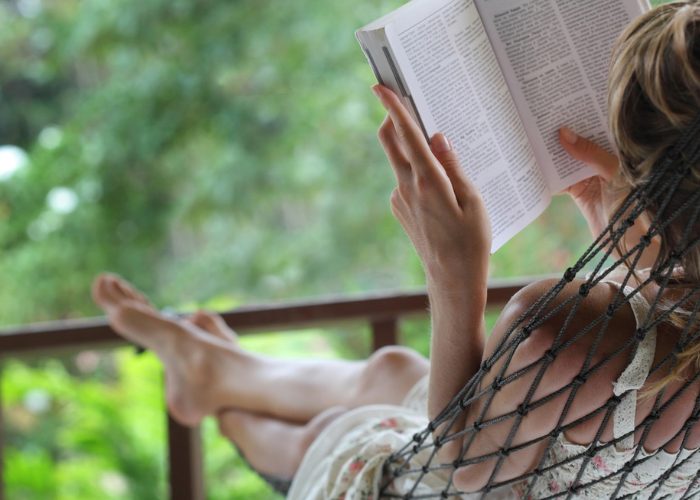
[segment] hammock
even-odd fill
[[[463,495],[452,485],[456,468],[495,460],[487,485],[479,492],[482,499],[499,487],[525,483],[524,496],[529,497],[535,484],[548,472],[576,460],[580,461],[576,478],[567,488],[546,498],[582,496],[598,483],[616,481],[617,486],[610,498],[636,497],[639,491],[620,495],[631,471],[651,457],[641,452],[651,427],[700,377],[699,369],[669,398],[662,402],[666,389],[652,396],[654,403],[651,414],[634,429],[641,432],[641,439],[623,468],[584,482],[584,473],[598,452],[634,436],[634,431],[603,444],[598,441],[626,394],[613,395],[603,407],[565,425],[565,421],[578,391],[590,376],[619,356],[634,354],[648,332],[681,312],[686,324],[672,353],[653,365],[649,374],[678,364],[677,354],[698,341],[700,334],[697,316],[700,305],[700,283],[691,283],[681,288],[682,296],[671,303],[662,295],[675,284],[673,273],[681,268],[683,258],[699,244],[700,189],[684,189],[683,184],[691,174],[690,166],[700,163],[700,120],[698,116],[678,141],[656,164],[649,180],[629,194],[612,217],[609,225],[573,266],[566,271],[560,281],[513,323],[491,357],[484,361],[479,372],[470,380],[434,421],[387,461],[383,477],[382,498],[454,498]],[[611,318],[635,296],[652,283],[659,287],[646,317],[622,347],[602,360],[593,361],[594,354],[608,328]],[[534,393],[545,372],[558,355],[575,344],[584,335],[596,336],[579,373],[568,385],[545,397],[535,400]],[[563,314],[566,318],[550,348],[537,362],[507,375],[514,351],[531,333],[557,314]],[[571,335],[572,321],[586,296],[616,269],[625,273],[620,289],[604,314]],[[525,443],[513,445],[514,437],[527,413],[568,391],[569,395],[555,428],[551,433]],[[558,436],[573,426],[597,417],[604,415],[592,445],[564,462],[549,463],[545,461]],[[657,236],[681,220],[684,228],[667,255],[660,257],[642,284],[632,280],[643,252]],[[536,374],[533,384],[516,410],[495,418],[485,418],[497,391],[525,374]],[[506,481],[496,482],[498,473],[509,454],[538,443],[547,445],[541,461],[534,471]],[[476,456],[470,452],[478,432],[507,420],[512,421],[508,437],[497,452]],[[648,231],[632,249],[621,250],[621,239],[649,207],[657,213]],[[645,485],[644,498],[657,498],[665,482],[700,450],[691,450],[688,456],[676,456],[671,467],[649,485]],[[427,474],[441,471],[449,476],[448,486],[437,495],[416,493]],[[462,439],[461,457],[452,464],[443,464],[436,458],[439,447],[456,439]],[[659,449],[682,435],[681,449],[685,449],[691,427],[700,420],[700,397],[690,416],[675,436]],[[554,304],[561,291],[585,269],[591,269],[577,295]],[[476,402],[482,405],[475,422],[457,432],[451,430],[456,421]],[[700,471],[695,471],[694,479],[684,492],[675,494],[673,498],[691,498],[700,480]],[[396,494],[393,486],[399,478],[404,485],[412,484],[408,493]],[[482,388],[482,382],[487,375],[495,381]],[[423,466],[415,468],[419,453],[422,458]],[[631,293],[622,293],[628,285],[634,289]]]

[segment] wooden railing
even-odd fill
[[[399,339],[399,320],[404,317],[428,314],[428,301],[425,292],[409,293],[368,295],[355,298],[330,299],[269,306],[244,307],[222,315],[227,323],[239,333],[244,334],[267,331],[290,331],[311,326],[334,326],[347,322],[361,322],[369,325],[372,333],[372,346],[374,350],[385,346],[397,344]],[[0,362],[4,358],[29,356],[50,356],[58,351],[74,351],[91,347],[117,347],[129,344],[114,333],[103,319],[95,319],[38,324],[0,332]],[[180,426],[168,416],[168,451],[170,498],[174,500],[205,500],[203,475],[201,443],[199,429]],[[524,279],[519,281],[495,282],[489,287],[488,302],[489,307],[497,307],[504,304],[520,289],[532,281]],[[2,396],[0,392],[0,500],[4,500],[3,461],[3,439]]]

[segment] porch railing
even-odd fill
[[[341,323],[354,322],[368,324],[371,330],[373,350],[399,343],[399,319],[406,317],[428,314],[428,301],[425,292],[410,293],[376,294],[350,298],[329,299],[265,306],[245,307],[223,314],[225,321],[240,334],[248,334],[267,331],[288,331],[308,327],[336,326]],[[32,325],[0,332],[0,363],[5,357],[50,356],[58,351],[74,351],[86,348],[123,346],[129,344],[112,331],[102,318],[89,320],[66,321]],[[201,442],[199,429],[180,426],[168,416],[168,442],[169,488],[171,500],[205,500],[205,489],[203,475]],[[515,293],[533,280],[524,279],[516,281],[495,281],[489,286],[488,307],[498,307],[507,302]],[[0,500],[5,500],[3,473],[3,439],[2,396],[0,392]]]

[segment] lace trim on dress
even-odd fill
[[[624,395],[614,414],[613,427],[613,434],[616,439],[628,434],[626,438],[619,442],[615,446],[618,451],[626,451],[634,448],[634,435],[637,399],[638,390],[642,388],[652,367],[656,349],[657,332],[656,328],[651,328],[639,344],[632,360],[617,381],[613,383],[613,391],[615,395],[620,396]],[[629,300],[638,327],[644,320],[650,306],[644,297],[639,293],[629,298]],[[626,286],[623,291],[624,295],[628,297],[633,293],[634,289]]]

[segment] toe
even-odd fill
[[[223,334],[233,336],[234,332],[230,329],[224,320],[223,317],[217,314],[206,311],[201,311],[203,315],[207,318],[207,321],[211,324],[213,329]]]
[[[216,326],[208,315],[202,311],[198,311],[190,317],[189,321],[194,325],[206,332],[216,335],[219,333]]]
[[[111,304],[115,305],[120,303],[124,300],[128,298],[124,293],[119,284],[119,279],[113,276],[108,276],[105,280],[104,288],[106,296]]]
[[[207,332],[221,337],[230,340],[235,340],[235,332],[229,328],[221,316],[207,311],[200,310],[191,317],[191,322],[195,325]]]
[[[119,290],[122,295],[128,299],[140,302],[144,304],[151,305],[148,299],[130,283],[122,278],[115,276],[114,279],[116,286]]]
[[[103,284],[104,275],[100,274],[93,279],[91,290],[91,294],[93,301],[97,304],[101,306],[102,302],[102,295],[101,291]]]
[[[132,294],[129,286],[120,278],[114,277],[111,281],[114,291],[120,296],[125,299],[133,299],[134,295]]]
[[[118,297],[115,293],[113,282],[114,280],[113,275],[106,273],[100,275],[93,281],[92,293],[93,299],[98,305],[104,309],[113,306],[118,299]]]
[[[92,290],[92,296],[97,305],[110,314],[114,313],[114,309],[118,308],[127,304],[140,304],[152,308],[150,302],[137,290],[125,280],[116,274],[104,273],[96,277],[93,283]]]

